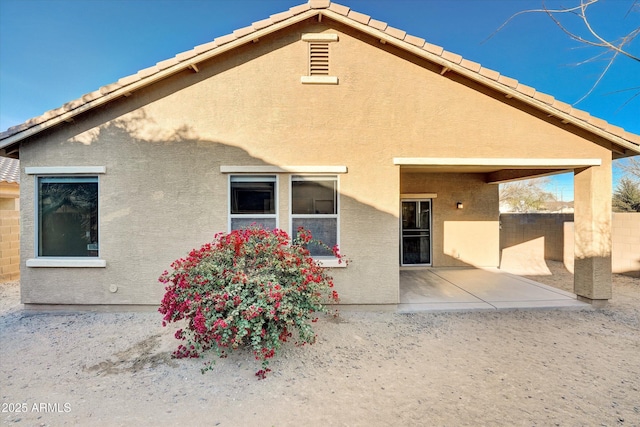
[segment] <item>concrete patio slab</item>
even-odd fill
[[[401,301],[410,301],[413,303],[467,303],[478,302],[478,298],[459,287],[452,284],[452,282],[436,274],[431,270],[411,270],[401,272]]]
[[[400,273],[400,301],[398,312],[433,311],[462,311],[485,310],[529,309],[591,309],[590,305],[577,300],[575,295],[531,280],[494,269],[458,268],[423,268],[419,269],[403,269]]]

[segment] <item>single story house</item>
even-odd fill
[[[640,137],[431,43],[329,0],[311,0],[112,83],[0,134],[0,154],[21,159],[21,299],[26,305],[157,305],[164,291],[157,279],[173,260],[208,241],[216,233],[256,222],[290,232],[303,225],[330,246],[338,244],[351,263],[343,269],[330,254],[314,248],[314,254],[333,272],[337,289],[344,304],[398,304],[400,267],[416,266],[500,266],[498,183],[568,171],[575,173],[575,293],[586,302],[611,298],[611,215],[612,159],[640,154]]]

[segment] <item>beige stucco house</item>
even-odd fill
[[[343,304],[396,304],[399,299],[399,268],[414,266],[499,266],[499,182],[573,170],[575,178],[575,293],[591,302],[611,298],[611,160],[640,153],[640,137],[574,108],[532,88],[372,18],[326,0],[311,0],[115,82],[1,134],[1,154],[20,158],[22,213],[21,260],[21,299],[24,304],[157,305],[163,292],[157,276],[175,259],[212,238],[215,233],[255,222],[289,231],[304,225],[330,245],[338,244],[352,262],[344,268],[322,251],[314,253],[333,273]]]

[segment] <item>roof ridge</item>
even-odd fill
[[[333,14],[351,21],[354,26],[362,25],[408,45],[412,49],[419,49],[433,59],[438,58],[443,68],[443,73],[451,70],[468,72],[477,79],[495,83],[505,91],[508,97],[513,93],[534,103],[547,106],[559,113],[561,117],[569,116],[571,119],[580,121],[640,147],[640,136],[591,115],[587,112],[576,108],[534,88],[523,84],[515,79],[502,75],[497,71],[487,68],[476,62],[468,60],[457,54],[446,50],[443,47],[428,43],[425,39],[408,34],[404,31],[390,26],[385,22],[376,20],[365,14],[352,10],[348,7],[328,0],[309,0],[308,2],[291,8],[217,38],[210,42],[196,46],[190,50],[179,53],[173,57],[159,62],[134,74],[120,78],[117,82],[110,83],[65,104],[10,128],[0,134],[0,141],[73,111],[92,102],[133,84],[150,78],[165,70],[182,64],[186,67],[193,67],[198,57],[208,56],[202,60],[209,59],[208,54],[234,41],[245,38],[249,39],[258,32],[310,11],[314,11],[310,16],[320,13]],[[176,71],[184,69],[178,67]]]

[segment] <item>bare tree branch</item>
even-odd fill
[[[542,0],[542,9],[531,9],[518,12],[509,17],[501,26],[482,42],[483,43],[487,41],[504,28],[507,24],[520,15],[531,13],[543,13],[547,14],[560,30],[564,32],[569,38],[585,45],[604,49],[603,52],[588,60],[582,62],[577,65],[592,61],[607,54],[612,54],[607,60],[606,65],[592,86],[574,105],[580,103],[590,95],[601,82],[616,60],[621,56],[640,62],[640,57],[633,54],[627,49],[631,43],[640,33],[640,26],[634,29],[614,42],[608,40],[600,35],[593,26],[587,14],[588,8],[600,0],[580,0],[580,4],[571,8],[555,9],[548,9]],[[585,30],[586,36],[577,33],[568,29],[560,20],[557,15],[563,14],[570,14],[575,16],[580,19]],[[626,14],[625,18],[640,5],[640,0],[635,0]],[[637,93],[623,104],[626,105],[639,94]]]
[[[631,12],[632,12],[634,8],[639,7],[640,9],[640,5],[639,0],[634,0],[634,2],[630,7],[625,15],[625,18],[627,18]]]
[[[619,53],[615,52],[608,62],[606,66],[600,74],[594,83],[591,87],[581,98],[577,100],[574,104],[577,104],[581,102],[589,96],[595,89],[604,77],[612,65],[614,61],[618,54]]]
[[[637,92],[634,94],[625,101],[616,111],[617,112],[619,111],[636,98],[640,96],[640,87],[634,87],[632,88],[624,89],[619,91],[611,92],[613,93],[627,91],[633,90]]]
[[[484,43],[490,39],[503,29],[507,24],[517,17],[524,14],[533,13],[559,13],[574,12],[582,7],[582,5],[571,8],[566,9],[552,10],[545,7],[543,2],[543,9],[530,9],[518,12],[509,17],[507,20],[484,40],[481,42]],[[596,2],[600,0],[589,0],[589,4]]]
[[[621,163],[620,167],[623,171],[633,176],[635,179],[640,180],[640,158],[638,158],[632,157],[628,159],[628,163],[626,165]]]
[[[555,196],[551,193],[545,190],[544,186],[550,182],[549,178],[538,178],[518,181],[502,184],[500,186],[499,192],[500,204],[508,206],[511,211],[518,212],[532,212],[544,210],[546,203],[556,200]]]
[[[565,11],[552,11],[544,7],[545,10],[549,17],[555,22],[557,26],[571,38],[582,43],[607,49],[626,56],[640,62],[639,58],[624,50],[623,47],[631,42],[637,36],[640,31],[640,26],[622,38],[619,45],[615,45],[602,37],[594,30],[586,14],[587,8],[591,5],[595,4],[598,0],[591,0],[587,2],[581,0],[581,5],[572,9],[579,9],[579,12],[571,11],[576,15],[583,21],[584,25],[590,34],[597,39],[599,43],[588,40],[568,30],[554,15],[554,13],[565,13]],[[569,8],[566,12],[570,12]]]

